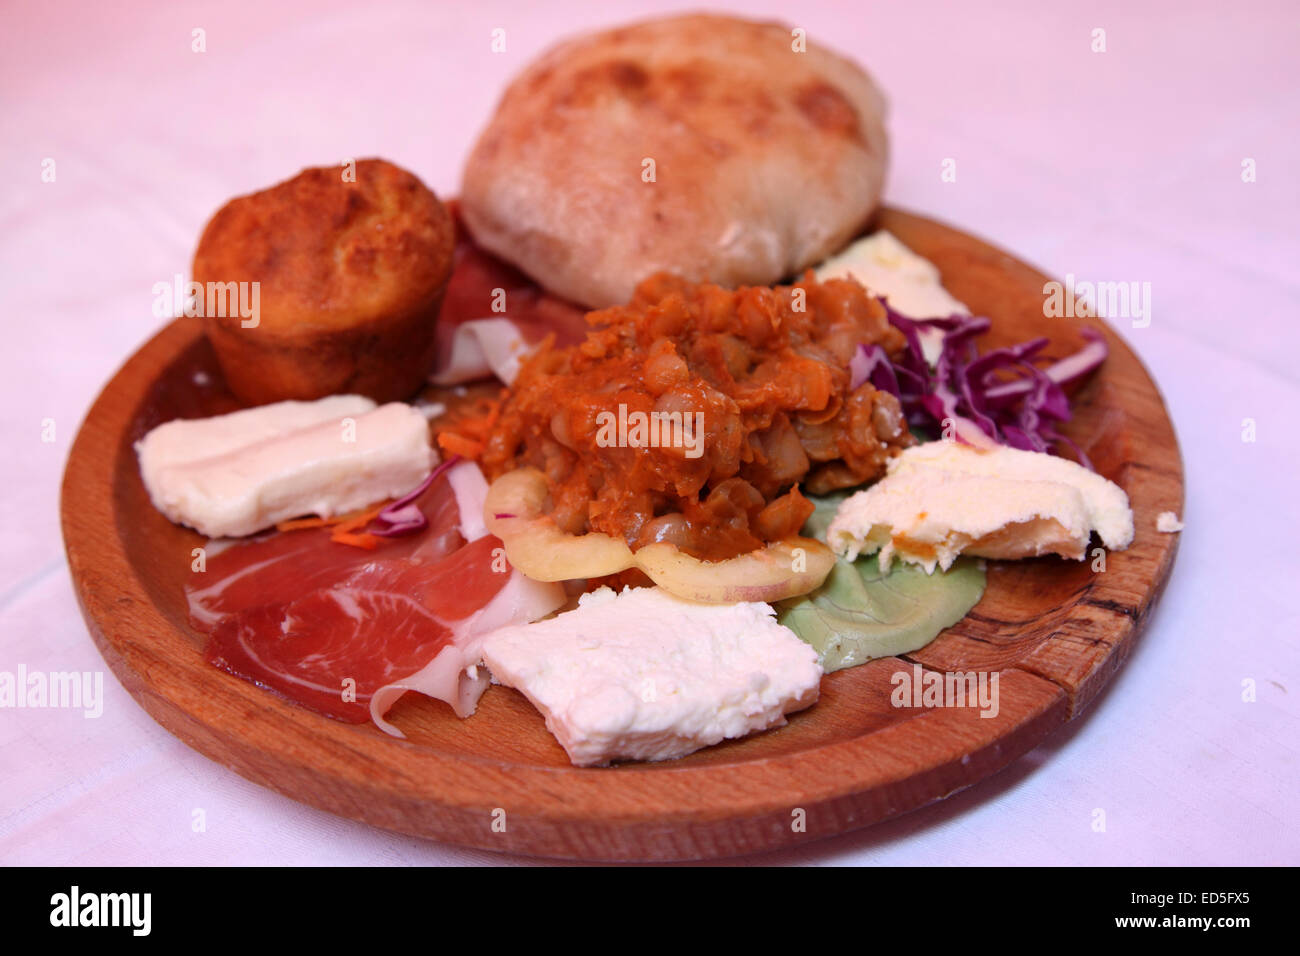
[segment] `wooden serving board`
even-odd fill
[[[1047,334],[1057,355],[1080,345],[1079,325],[1103,329],[1113,351],[1100,373],[1078,393],[1070,431],[1102,473],[1126,488],[1138,529],[1131,549],[1106,555],[1105,572],[1055,558],[989,565],[987,594],[969,616],[918,653],[875,661],[825,677],[820,701],[782,728],[666,763],[574,769],[535,711],[517,692],[494,686],[471,719],[461,721],[442,703],[408,693],[389,714],[408,739],[320,717],[204,663],[201,635],[189,627],[183,589],[200,536],[169,522],[151,506],[140,479],[132,443],[159,422],[235,409],[196,320],[177,319],[133,355],[98,397],[72,449],[62,490],[62,525],[71,572],[90,632],[117,678],[158,722],[199,751],[247,778],[310,805],[383,828],[490,850],[589,860],[677,860],[713,858],[799,844],[856,829],[940,799],[1002,769],[1083,712],[1126,658],[1172,568],[1179,536],[1156,533],[1156,515],[1183,509],[1182,464],[1174,432],[1156,386],[1129,348],[1097,319],[1043,318],[1043,275],[996,248],[931,220],[886,209],[876,223],[937,264],[951,293],[994,321],[983,348]],[[891,675],[916,664],[935,671],[998,671],[1000,698],[998,716],[984,719],[973,708],[893,708]]]

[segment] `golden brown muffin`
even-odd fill
[[[422,385],[433,361],[436,318],[451,270],[454,233],[452,219],[437,197],[414,175],[381,159],[357,161],[354,181],[345,181],[346,167],[313,167],[274,187],[231,200],[214,215],[201,236],[193,264],[193,279],[206,289],[209,283],[258,283],[256,324],[231,305],[220,315],[204,315],[203,323],[230,387],[237,397],[251,404],[355,392],[382,402],[408,398]],[[250,285],[244,302],[253,301]]]

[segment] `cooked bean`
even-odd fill
[[[861,484],[881,475],[890,454],[912,442],[895,401],[867,385],[850,393],[848,361],[859,344],[879,344],[896,356],[905,344],[880,304],[853,280],[803,280],[792,287],[729,289],[661,274],[643,281],[629,304],[595,313],[586,342],[568,349],[545,348],[525,363],[492,429],[482,461],[490,479],[527,464],[543,469],[551,489],[553,513],[567,532],[597,531],[624,538],[632,546],[663,540],[707,561],[726,559],[797,531],[811,506],[794,488],[820,492]],[[794,309],[798,290],[804,308]]]

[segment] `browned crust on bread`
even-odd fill
[[[887,161],[884,99],[867,73],[809,37],[805,52],[796,52],[790,26],[709,15],[689,15],[656,20],[569,40],[541,55],[511,84],[466,164],[461,200],[464,220],[479,244],[522,269],[552,292],[594,308],[626,302],[638,281],[660,270],[728,286],[773,284],[837,251],[865,226],[880,197]],[[654,183],[643,179],[646,159],[654,160]]]
[[[204,316],[204,325],[232,390],[244,401],[255,404],[286,399],[311,399],[344,392],[365,394],[380,401],[407,398],[419,388],[433,362],[435,321],[451,270],[455,234],[452,219],[436,196],[412,174],[380,159],[357,161],[354,182],[344,180],[342,167],[311,168],[269,189],[231,200],[215,214],[203,232],[193,261],[195,282],[259,282],[260,316],[256,327],[244,328],[240,314]]]

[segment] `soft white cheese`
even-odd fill
[[[969,309],[942,286],[939,270],[928,260],[915,254],[888,231],[879,231],[856,242],[821,264],[816,270],[818,280],[853,277],[874,294],[888,299],[890,307],[902,315],[914,319],[945,317],[955,314],[969,314]],[[943,330],[922,328],[919,333],[923,354],[933,366],[942,348]]]
[[[136,445],[144,483],[155,506],[172,521],[185,524],[211,537],[240,536],[257,532],[285,519],[312,514],[328,517],[403,494],[419,484],[428,473],[436,457],[429,445],[426,419],[415,407],[396,402],[375,409],[373,401],[357,396],[337,396],[311,403],[283,402],[201,420],[172,421],[153,430]]]
[[[822,671],[814,650],[774,619],[774,610],[765,604],[706,605],[679,599],[656,587],[626,589],[618,594],[606,587],[582,596],[576,609],[538,623],[500,629],[484,637],[481,655],[497,681],[520,690],[544,715],[547,726],[577,766],[605,765],[618,759],[657,760],[677,758],[716,743],[786,723],[784,715],[815,703]]]
[[[879,550],[881,566],[888,569],[895,555],[932,573],[936,566],[946,570],[961,552],[996,559],[1015,559],[1051,553],[1082,560],[1094,529],[1108,549],[1122,550],[1130,544],[1134,535],[1133,519],[1126,493],[1112,482],[1065,458],[1002,447],[983,451],[949,440],[912,446],[890,463],[887,477],[842,502],[828,530],[828,543],[836,552],[850,559]]]
[[[1160,513],[1157,517],[1156,527],[1158,532],[1165,533],[1177,533],[1184,529],[1184,525],[1175,512],[1167,511]]]
[[[316,401],[287,401],[250,408],[205,419],[177,419],[155,427],[135,445],[143,473],[147,475],[168,467],[215,457],[255,443],[327,421],[338,421],[345,417],[362,415],[376,408],[376,403],[367,397],[356,395],[328,396]]]

